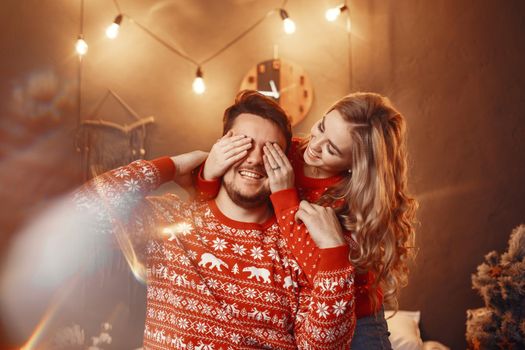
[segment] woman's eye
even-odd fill
[[[335,152],[332,151],[328,145],[327,150],[330,155],[335,155]]]
[[[324,131],[322,125],[322,123],[319,123],[318,125],[318,129],[321,133],[322,132]]]

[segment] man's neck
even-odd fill
[[[233,220],[241,222],[262,224],[267,221],[270,217],[274,215],[270,206],[266,203],[258,207],[250,208],[245,208],[241,207],[232,201],[225,189],[222,186],[215,200],[215,202],[219,210],[227,217]]]

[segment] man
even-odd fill
[[[231,166],[224,176],[217,199],[206,202],[192,201],[185,203],[172,194],[156,197],[144,197],[164,182],[185,178],[206,158],[206,152],[194,152],[170,158],[160,158],[150,162],[140,160],[97,177],[80,189],[75,196],[77,208],[93,215],[100,230],[112,232],[131,241],[138,256],[146,262],[147,278],[147,310],[143,349],[173,348],[196,349],[293,349],[297,348],[326,349],[348,348],[355,322],[353,311],[353,270],[345,256],[325,254],[319,265],[317,278],[311,284],[304,276],[281,236],[269,200],[269,186],[262,159],[265,142],[274,142],[286,150],[291,138],[291,128],[285,113],[275,102],[253,91],[245,91],[238,95],[234,104],[224,112],[224,137],[235,137],[238,146],[229,159]]]

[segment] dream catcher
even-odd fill
[[[94,110],[90,115],[90,119],[81,121],[76,140],[76,147],[82,158],[81,164],[84,181],[102,173],[129,163],[135,160],[144,158],[146,151],[146,147],[145,143],[147,134],[147,125],[154,122],[154,117],[152,116],[142,118],[114,92],[109,90],[99,102]],[[109,97],[114,98],[134,120],[131,124],[120,125],[114,122],[97,118],[102,107]]]

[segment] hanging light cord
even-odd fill
[[[144,25],[132,18],[130,15],[122,13],[118,0],[113,0],[113,1],[118,12],[128,19],[149,36],[169,50],[187,61],[199,67],[207,63],[221,54],[236,43],[261,24],[266,18],[275,13],[277,13],[286,6],[288,0],[283,0],[280,8],[270,10],[245,30],[235,37],[214,53],[205,59],[199,62],[180,50],[174,47],[167,41],[152,31]]]
[[[119,4],[117,0],[113,0],[113,2],[116,8],[118,13],[121,14],[122,12]]]
[[[237,42],[262,23],[267,17],[278,11],[278,9],[274,9],[269,11],[262,17],[240,34],[215,53],[210,56],[206,59],[201,62],[201,65],[206,63],[208,62],[219,55]]]
[[[83,31],[84,13],[84,0],[81,0],[80,3],[80,16],[79,31],[79,35],[83,35]]]
[[[123,13],[123,16],[127,18],[138,27],[155,40],[161,44],[169,50],[176,54],[182,58],[198,66],[199,64],[198,62],[176,48],[172,46],[172,45],[162,38],[153,32],[145,26],[128,15]]]

